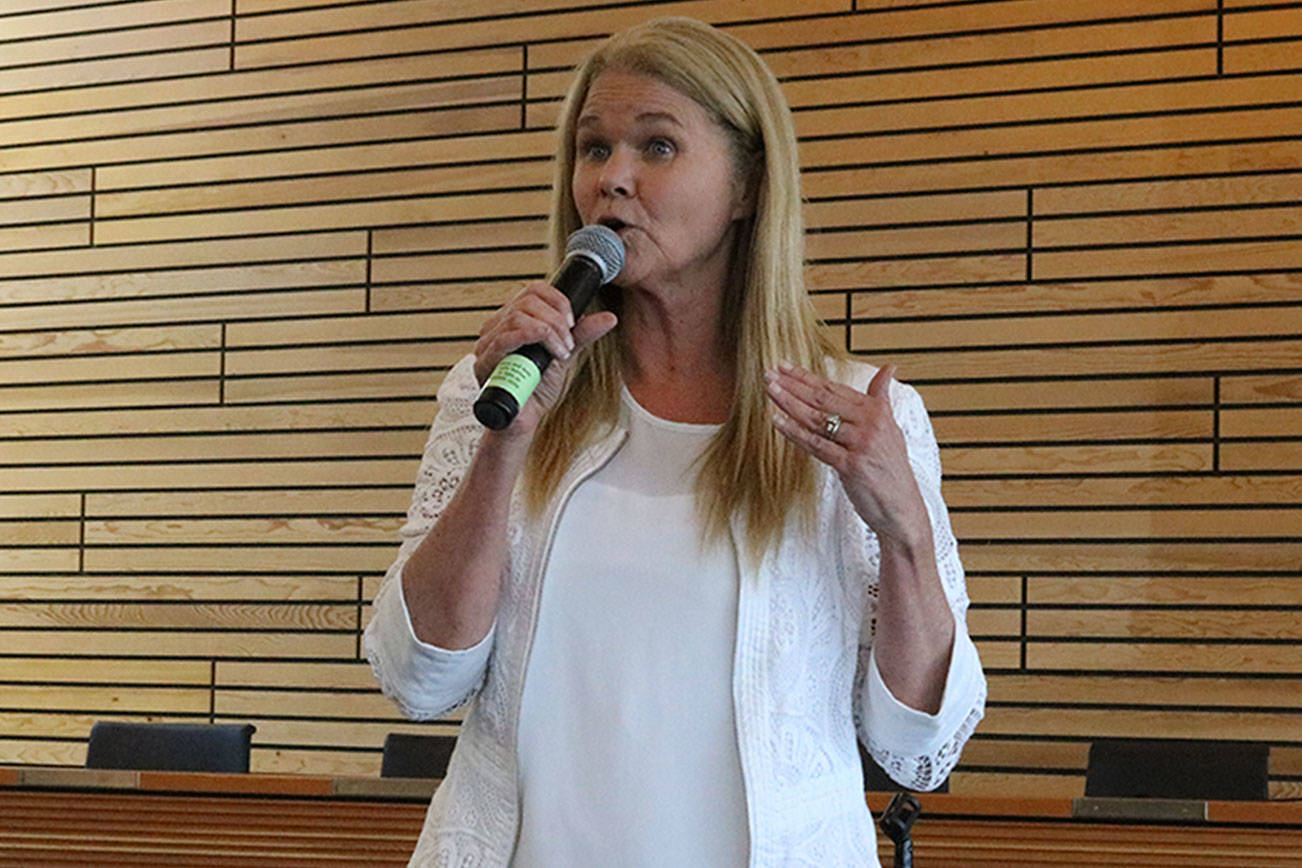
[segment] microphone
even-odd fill
[[[624,243],[613,230],[603,225],[590,225],[575,231],[567,240],[564,261],[549,282],[568,298],[576,319],[588,305],[598,288],[614,279],[625,265]],[[522,347],[502,359],[484,385],[473,406],[474,415],[487,429],[498,430],[508,427],[535,389],[552,360],[550,352],[539,342]]]

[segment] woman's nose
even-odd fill
[[[600,179],[600,189],[602,194],[609,197],[622,198],[632,196],[636,189],[636,173],[634,161],[623,149],[616,149],[603,164]]]

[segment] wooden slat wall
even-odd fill
[[[671,12],[715,22],[759,49],[785,84],[803,143],[813,292],[830,328],[867,359],[896,361],[932,407],[974,602],[970,622],[990,672],[990,711],[952,780],[955,793],[1080,795],[1090,738],[1153,735],[1254,739],[1272,744],[1272,793],[1297,796],[1302,780],[1302,4],[1215,0],[762,0],[439,2],[432,0],[0,0],[0,762],[79,764],[93,719],[254,721],[256,770],[373,774],[388,730],[455,731],[456,721],[409,725],[379,696],[359,655],[359,633],[397,537],[441,374],[469,348],[482,317],[540,271],[553,125],[572,64],[605,33]]]

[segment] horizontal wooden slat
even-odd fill
[[[222,73],[229,69],[229,46],[222,45],[161,53],[80,61],[74,64],[61,63],[32,67],[0,68],[0,90],[7,92],[43,93],[47,88],[65,88],[95,86],[133,81]],[[23,162],[24,167],[37,166],[36,162]]]
[[[198,488],[241,488],[247,485],[249,475],[236,464],[192,462],[178,464],[12,468],[0,468],[0,488],[10,491],[32,491],[63,490],[84,491],[156,488],[183,490]],[[307,462],[301,461],[261,461],[257,463],[258,482],[271,486],[333,486],[360,484],[410,485],[415,478],[419,462],[412,458],[391,459],[355,459]]]
[[[398,398],[433,398],[446,372],[435,368],[411,372],[393,372],[347,373],[291,377],[251,377],[231,380],[226,383],[225,398],[228,403],[264,402],[341,401],[391,397]],[[471,351],[474,342],[467,341],[438,346],[445,359],[454,360]]]
[[[5,494],[0,496],[0,519],[19,518],[37,518],[76,517],[81,513],[80,498],[72,494],[34,495],[19,495]]]
[[[17,411],[125,406],[217,404],[220,394],[220,383],[216,379],[206,380],[154,381],[117,383],[111,391],[98,384],[62,385],[58,384],[20,387],[0,387],[0,399],[6,408]]]
[[[1115,538],[1276,537],[1302,522],[1302,508],[1289,509],[1199,510],[1146,510],[1134,508],[1108,512],[1088,509],[1043,511],[1009,511],[957,514],[952,518],[956,535],[965,539],[993,538],[1022,539],[1079,538]]]
[[[306,657],[341,660],[354,659],[356,640],[353,635],[334,633],[261,633],[182,631],[173,632],[113,630],[62,632],[45,629],[0,631],[0,654],[56,655],[69,653],[69,642],[75,640],[77,654],[99,656],[122,656],[144,658],[233,658],[254,657],[297,658]],[[0,729],[4,724],[4,715],[0,715]]]
[[[0,252],[81,247],[90,244],[90,228],[88,223],[67,223],[42,226],[24,226],[0,228]]]
[[[1147,738],[1157,731],[1170,738],[1218,739],[1226,726],[1232,725],[1244,740],[1288,739],[1297,726],[1297,715],[1288,713],[1182,710],[1169,712],[1107,709],[1031,709],[998,707],[989,709],[983,725],[986,732],[1003,734],[1027,730],[1056,735],[1073,734],[1100,737],[1124,737]]]
[[[221,371],[221,358],[218,353],[170,353],[154,356],[101,356],[85,358],[11,361],[0,361],[0,384],[9,385],[79,381],[174,378],[197,378],[218,376]]]
[[[223,661],[216,664],[214,677],[216,686],[224,688],[239,687],[273,687],[304,686],[322,689],[335,688],[354,690],[376,690],[376,682],[369,666],[366,662],[348,663],[269,663],[238,661]]]
[[[324,517],[315,519],[281,518],[230,518],[192,519],[87,521],[85,528],[86,545],[127,545],[175,543],[179,545],[233,543],[267,544],[272,543],[302,544],[311,542],[334,543],[387,542],[394,539],[402,520],[396,517]]]
[[[1295,675],[1302,664],[1302,653],[1296,645],[1164,643],[1057,642],[1036,641],[1027,643],[1027,666],[1032,669],[1079,671],[1087,660],[1091,670],[1223,673],[1232,672],[1238,675],[1265,674]],[[1220,733],[1211,733],[1204,737],[1217,738],[1225,734],[1223,728]],[[1241,732],[1236,721],[1235,732]],[[1036,732],[1048,732],[1037,727]],[[1172,732],[1164,728],[1157,731]]]
[[[1163,505],[1198,505],[1205,506],[1267,504],[1302,504],[1302,476],[1265,476],[1220,474],[1215,476],[1180,476],[1116,478],[962,480],[950,478],[944,482],[944,492],[951,507],[1026,507],[1031,506],[1084,508],[1093,506],[1112,507],[1142,504],[1152,509]]]
[[[1286,679],[1235,678],[1160,676],[1037,675],[1002,674],[989,677],[990,700],[1001,704],[1024,703],[1039,705],[1059,703],[1110,705],[1149,705],[1227,707],[1255,705],[1264,694],[1272,697],[1277,705],[1302,708],[1302,693],[1292,689],[1296,682]],[[1081,746],[1064,745],[1065,753],[1080,760],[1074,767],[1084,770],[1085,756]],[[1011,754],[1017,754],[1017,744],[1004,742],[1004,750]],[[964,759],[971,762],[976,760],[965,750]],[[1050,745],[1041,745],[1042,750],[1051,751]]]
[[[0,225],[86,220],[90,219],[90,196],[60,196],[39,198],[33,197],[5,202],[0,213]]]
[[[358,627],[355,605],[295,604],[199,604],[194,602],[137,604],[96,602],[88,603],[0,604],[0,628],[20,628],[135,629],[145,627],[156,629],[180,629],[184,628],[248,630],[346,630]]]
[[[229,43],[229,20],[211,19],[206,21],[108,31],[98,33],[90,32],[53,38],[20,41],[6,44],[1,64],[5,67],[18,66],[28,67],[59,62],[71,57],[87,60],[102,57],[115,57],[132,54],[158,53],[198,48],[208,48]],[[41,72],[31,69],[32,85],[38,85]],[[5,25],[10,26],[23,19],[8,19]],[[27,90],[33,88],[18,86],[12,90]]]
[[[490,165],[454,166],[382,172],[337,173],[324,177],[230,183],[179,188],[149,189],[138,192],[102,193],[96,199],[96,217],[104,218],[200,211],[214,211],[288,204],[298,206],[317,201],[367,200],[390,198],[407,198],[423,194],[437,194],[523,188],[529,187],[545,189],[551,182],[551,167],[541,162],[525,161]],[[539,233],[528,239],[535,244],[543,235]]]
[[[319,457],[323,458],[412,455],[419,451],[424,439],[422,432],[412,434],[400,431],[331,432],[247,435],[243,434],[216,434],[173,437],[161,436],[42,440],[33,438],[6,445],[5,463],[14,465],[110,463],[123,462],[166,462],[203,459],[220,460],[281,459]]]
[[[1302,48],[1302,38],[1288,41],[1246,45],[1227,44],[1223,51],[1223,67],[1225,72],[1232,74],[1257,73],[1279,70],[1296,70],[1298,53]]]
[[[55,691],[46,686],[7,685],[3,687],[4,705],[9,708],[21,707],[39,711],[53,711],[62,710],[92,712],[99,710],[110,711],[115,714],[132,713],[174,714],[203,714],[207,712],[209,700],[206,684],[204,689],[85,687],[64,684]]]
[[[1053,446],[946,447],[941,450],[943,466],[950,476],[996,474],[1016,475],[1103,473],[1187,472],[1209,470],[1214,463],[1210,444],[1153,444],[1121,445]]]
[[[459,49],[587,34],[607,34],[644,20],[674,14],[685,14],[715,23],[790,14],[789,4],[767,0],[744,2],[737,0],[699,0],[643,7],[639,5],[613,9],[596,9],[432,25],[414,25],[400,29],[360,29],[357,33],[342,35],[317,34],[305,44],[293,41],[312,16],[331,14],[327,12],[243,17],[237,21],[236,66],[243,69],[289,62],[311,62],[440,49]],[[374,28],[390,20],[382,12],[359,6],[346,29],[352,30],[369,21]],[[799,7],[802,15],[845,10],[841,0],[810,0]]]
[[[315,692],[310,691],[244,690],[224,688],[214,692],[216,714],[228,717],[249,717],[278,716],[290,711],[296,716],[372,719],[393,716],[396,710],[392,703],[375,689],[371,692],[342,695],[327,691]]]
[[[435,413],[431,400],[414,401],[390,401],[333,405],[286,405],[247,407],[228,406],[214,407],[190,406],[182,414],[168,408],[100,410],[0,414],[0,437],[99,436],[201,432],[254,432],[300,430],[313,431],[373,428],[379,423],[394,427],[426,426]]]
[[[1033,413],[968,415],[937,418],[932,423],[941,443],[994,443],[1010,441],[1171,439],[1210,438],[1214,431],[1213,413],[1209,410],[1147,410],[1139,412]]]
[[[1131,605],[1226,606],[1302,606],[1302,585],[1299,581],[1256,578],[1196,577],[1139,577],[1121,576],[1060,578],[1031,576],[1027,580],[1027,599],[1031,605],[1079,604]]]
[[[72,8],[48,10],[31,10],[29,14],[14,15],[5,19],[5,40],[43,37],[57,34],[92,31],[104,28],[105,23],[116,28],[138,28],[165,22],[176,22],[209,18],[229,18],[230,6],[222,0],[144,0],[120,9],[115,9],[111,22],[105,20],[103,9]],[[30,11],[29,7],[13,11]]]
[[[1283,339],[1279,340],[1213,341],[1051,348],[905,351],[891,349],[886,360],[896,363],[903,378],[957,378],[1012,376],[1028,377],[1093,375],[1098,374],[1155,374],[1204,372],[1209,371],[1246,372],[1266,367],[1286,367],[1295,362],[1302,350],[1302,340]],[[852,349],[872,353],[874,348],[855,344]]]
[[[28,522],[6,520],[0,522],[0,536],[7,545],[20,546],[40,545],[44,546],[69,545],[75,546],[79,539],[79,524],[75,522],[32,521]]]
[[[1078,152],[1005,147],[981,154],[981,159],[921,160],[914,164],[905,153],[894,155],[896,160],[907,161],[884,172],[876,164],[879,154],[874,141],[822,144],[816,153],[811,142],[802,145],[805,171],[801,188],[810,196],[909,193],[932,190],[965,190],[986,187],[1036,187],[1124,179],[1147,179],[1154,176],[1267,171],[1275,169],[1295,170],[1302,166],[1302,144],[1296,141],[1237,141],[1231,144],[1207,138],[1209,128],[1204,127],[1201,133],[1175,141],[1151,142],[1143,148],[1121,149],[1101,146],[1098,150]],[[1259,136],[1273,138],[1276,132],[1268,122],[1258,124]],[[1087,135],[1079,141],[1093,141],[1095,136]]]
[[[1242,410],[1223,410],[1220,415],[1222,437],[1302,437],[1302,407]]]
[[[882,350],[923,346],[1009,346],[1039,344],[1076,344],[1081,341],[1098,342],[1098,334],[1106,334],[1111,341],[1153,341],[1194,338],[1267,336],[1273,334],[1290,337],[1302,330],[1302,306],[1274,308],[1246,308],[1242,310],[1190,311],[1162,311],[1157,314],[1107,314],[1056,316],[1015,316],[982,319],[979,329],[971,328],[969,321],[952,320],[894,323],[889,321],[855,324],[851,333],[855,346],[869,346]]]
[[[1175,610],[1163,611],[1129,611],[1031,610],[1027,616],[1027,635],[1035,637],[1086,637],[1090,638],[1113,637],[1140,639],[1182,639],[1297,640],[1302,638],[1302,621],[1297,610],[1274,612],[1252,611]]]
[[[240,572],[259,570],[290,572],[309,571],[354,574],[361,572],[383,572],[389,565],[396,551],[392,544],[332,546],[288,545],[271,547],[246,544],[222,548],[199,546],[183,548],[167,547],[142,548],[125,545],[86,548],[84,555],[85,569],[97,571],[150,572],[156,571],[205,572],[226,570]]]
[[[337,576],[232,574],[214,575],[190,574],[151,575],[147,571],[133,574],[90,574],[30,576],[14,575],[5,577],[5,598],[12,600],[100,600],[203,601],[226,600],[283,602],[328,600],[336,603],[356,599],[358,578]]]
[[[929,383],[916,385],[933,417],[933,425],[941,424],[944,413],[1002,410],[1048,410],[1072,408],[1155,407],[1166,405],[1212,405],[1214,397],[1214,382],[1212,376],[1182,377],[1109,379],[1075,379],[1067,389],[1060,381],[1016,382]]]
[[[1302,281],[1294,274],[1255,274],[1247,275],[1215,275],[1193,278],[1146,276],[1136,279],[1108,280],[1073,283],[1040,283],[923,289],[879,290],[852,294],[852,312],[855,317],[907,316],[922,317],[942,317],[1021,313],[1100,312],[1158,306],[1184,308],[1196,306],[1270,304],[1295,301],[1302,290]]]
[[[1293,402],[1302,401],[1302,376],[1288,375],[1262,375],[1256,376],[1224,377],[1221,381],[1221,400],[1226,403]]]
[[[1076,542],[1054,545],[1043,545],[1032,543],[994,543],[962,547],[967,568],[974,571],[1016,571],[1026,573],[1065,571],[1123,572],[1157,570],[1200,570],[1205,571],[1256,570],[1286,573],[1295,572],[1302,556],[1302,542],[1267,542],[1241,541],[1217,543],[1200,541],[1184,543],[1162,542]]]
[[[190,493],[179,492],[104,493],[87,495],[85,514],[92,517],[121,516],[241,515],[274,514],[339,514],[344,503],[352,514],[401,513],[405,511],[412,495],[404,488],[355,489],[294,490],[269,491],[262,489],[239,491]]]
[[[1302,442],[1293,441],[1263,442],[1258,443],[1242,442],[1225,443],[1220,448],[1221,464],[1228,471],[1234,472],[1257,471],[1302,471]]]
[[[370,142],[393,139],[420,139],[518,128],[519,110],[516,104],[491,104],[471,107],[448,107],[421,113],[413,112],[369,117],[363,125],[355,119],[298,120],[246,128],[235,126],[222,130],[169,132],[29,146],[15,153],[10,161],[14,170],[48,167],[80,166],[89,163],[122,161],[125,155],[140,161],[200,156],[205,157],[254,151]],[[217,49],[224,71],[228,58],[228,49]]]
[[[1066,187],[1051,187],[1034,192],[1034,212],[1036,216],[1139,210],[1147,208],[1172,209],[1294,202],[1302,198],[1302,173],[1253,174],[1225,177],[1135,182]],[[1047,229],[1054,225],[1053,221],[1039,224]]]
[[[1210,240],[1244,237],[1260,238],[1302,235],[1302,224],[1296,205],[1269,208],[1233,209],[1193,213],[1071,218],[1033,221],[1033,243],[1037,249],[1091,245],[1143,244],[1164,242]]]
[[[113,685],[135,684],[205,686],[210,682],[210,666],[198,661],[77,660],[38,658],[9,657],[0,659],[0,680],[9,683],[95,683]]]

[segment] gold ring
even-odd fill
[[[823,433],[826,438],[830,440],[835,440],[836,435],[842,423],[842,419],[840,415],[836,413],[829,413],[824,417],[823,428]]]

